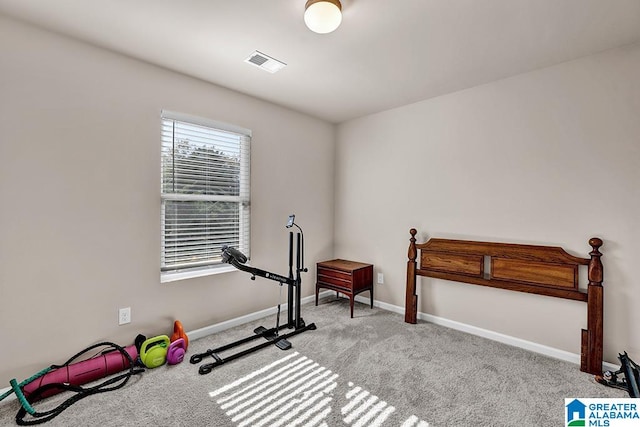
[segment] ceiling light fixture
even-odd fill
[[[306,25],[310,30],[320,34],[324,34],[329,33],[337,29],[342,21],[341,4],[339,0],[307,0],[305,7],[304,20]]]

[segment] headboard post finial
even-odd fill
[[[407,274],[405,302],[405,323],[417,324],[417,305],[416,282],[416,263],[417,251],[415,243],[417,231],[415,228],[411,228],[410,233],[411,237],[408,251]]]
[[[589,245],[592,246],[592,250],[589,254],[591,258],[588,271],[589,284],[593,284],[602,285],[603,277],[603,267],[600,257],[601,259],[602,254],[598,249],[603,245],[603,241],[600,238],[594,237],[589,240]]]
[[[417,254],[416,245],[415,247],[416,240],[415,235],[416,237],[417,231],[414,227],[410,231],[411,236],[410,241],[410,245],[408,251],[408,256],[409,260],[414,261],[416,260]]]

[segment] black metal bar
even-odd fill
[[[293,273],[293,232],[289,232],[289,276],[292,280],[294,278]]]
[[[228,350],[235,347],[249,342],[262,337],[269,340],[269,336],[273,336],[274,332],[288,327],[288,325],[280,325],[277,329],[275,328],[266,329],[261,333],[252,335],[247,337],[222,346],[213,349],[209,349],[202,353],[192,355],[190,359],[190,363],[195,364],[199,363],[205,358],[203,357],[211,356],[214,354]]]
[[[622,364],[621,369],[623,371],[627,385],[629,396],[633,398],[636,398],[640,397],[640,391],[638,381],[638,367],[628,356],[626,352],[619,355],[619,359]]]
[[[287,319],[287,323],[289,327],[294,327],[293,314],[293,309],[292,305],[293,299],[293,288],[290,283],[288,290],[288,300]],[[293,265],[293,232],[289,231],[289,277],[292,283],[294,282]]]
[[[294,285],[295,289],[295,328],[298,329],[301,327],[301,315],[300,311],[301,301],[300,291],[301,291],[301,261],[301,234],[297,232],[297,240],[296,244],[297,248],[296,277]]]
[[[252,353],[256,351],[274,344],[279,341],[309,330],[316,330],[316,324],[312,323],[302,328],[293,331],[284,335],[278,337],[279,339],[271,341],[267,341],[234,354],[228,356],[224,358],[220,357],[213,357],[217,360],[212,363],[201,365],[198,372],[202,375],[210,373],[214,368],[221,365]]]
[[[236,268],[242,271],[248,272],[254,276],[257,276],[276,281],[281,283],[290,284],[294,284],[294,280],[290,278],[281,275],[256,268],[241,264],[233,259],[228,262]]]

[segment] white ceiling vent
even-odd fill
[[[286,66],[286,64],[267,55],[258,51],[255,51],[244,61],[248,63],[256,66],[271,73],[275,73]]]

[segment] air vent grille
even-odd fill
[[[250,62],[256,65],[260,66],[269,60],[269,59],[259,54],[255,54],[249,58],[249,62]]]
[[[286,66],[286,64],[259,51],[255,51],[244,61],[271,73],[275,73]]]

